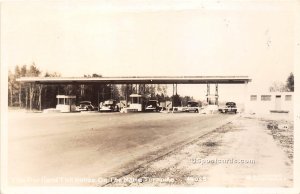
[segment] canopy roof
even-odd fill
[[[72,98],[76,98],[76,96],[72,95],[56,95],[56,98],[67,98],[65,99]]]
[[[16,81],[27,83],[53,84],[91,84],[95,83],[104,84],[205,84],[209,83],[228,84],[242,84],[250,82],[252,80],[247,76],[132,76],[130,77],[21,77]]]

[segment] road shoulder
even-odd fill
[[[211,186],[234,187],[291,187],[293,182],[292,173],[292,163],[287,154],[281,146],[268,131],[267,122],[257,119],[240,116],[236,119],[216,129],[212,132],[159,159],[145,165],[137,169],[131,173],[123,177],[116,179],[113,183],[107,186]]]

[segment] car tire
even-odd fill
[[[194,112],[197,113],[199,112],[197,108]]]

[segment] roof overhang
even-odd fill
[[[222,84],[242,84],[247,83],[252,81],[248,76],[143,76],[145,77],[139,76],[133,76],[131,77],[21,77],[16,81],[27,83],[53,84],[97,84],[95,83],[104,84],[205,84],[209,83],[211,84],[215,83]]]
[[[63,98],[67,99],[72,98],[76,98],[76,96],[72,95],[56,95],[56,98]]]
[[[132,94],[128,97],[142,97],[142,95],[138,94]]]

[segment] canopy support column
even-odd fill
[[[99,96],[100,98],[99,93],[99,83],[97,86],[97,103],[98,111],[100,111],[100,101]]]
[[[103,84],[102,87],[103,85],[102,92],[102,99],[104,102],[105,95],[104,97],[105,93],[104,95],[105,91],[105,86],[107,85]]]
[[[174,84],[173,82],[172,89],[172,110],[173,112],[174,102]]]
[[[29,85],[29,108],[31,112],[32,110],[33,96],[33,87],[31,82]]]
[[[218,91],[218,83],[216,83],[215,86],[215,105],[218,105],[218,96],[219,98]]]
[[[21,97],[22,89],[22,83],[20,83],[19,90],[19,107],[21,110],[22,106],[22,101],[21,99],[22,95]]]
[[[41,94],[42,96],[42,91],[43,87],[42,84],[39,84],[38,86],[39,92],[38,96],[39,94],[39,109],[41,112],[42,108],[42,99]]]
[[[110,84],[110,95],[111,93],[110,98],[113,99],[113,86],[114,85]]]
[[[125,106],[128,107],[128,86],[129,88],[128,84],[126,84],[125,91],[125,99],[126,101]]]
[[[27,111],[28,109],[28,86],[29,85],[25,84],[26,88],[25,86],[25,105]]]
[[[207,103],[210,104],[209,95],[210,97],[210,85],[211,84],[207,83],[207,95],[206,93],[207,99]]]

